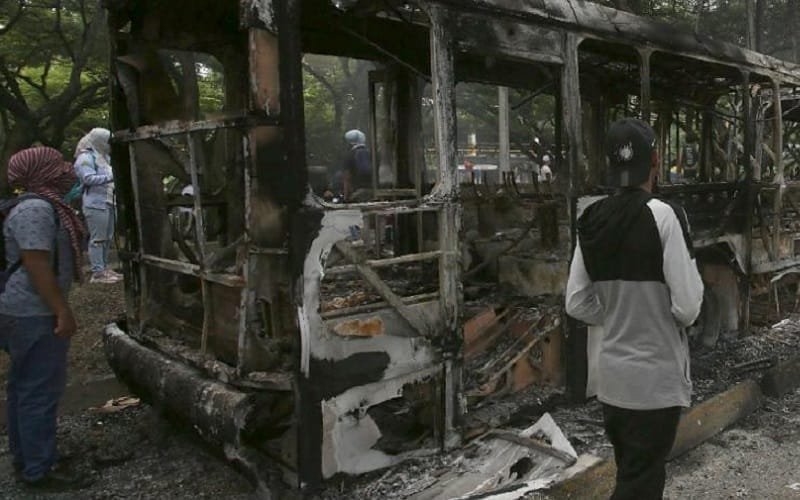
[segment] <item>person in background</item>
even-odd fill
[[[85,485],[86,479],[68,471],[59,464],[56,444],[57,408],[65,387],[68,349],[71,337],[76,333],[77,325],[67,297],[72,281],[80,278],[82,244],[86,232],[77,214],[62,199],[77,181],[72,164],[64,160],[60,152],[48,147],[37,147],[21,151],[12,156],[8,165],[9,186],[24,193],[8,214],[3,225],[7,265],[6,269],[7,283],[0,296],[0,347],[10,354],[11,361],[7,381],[7,428],[10,453],[15,471],[25,483],[35,489],[48,490],[71,489]]]
[[[682,176],[678,168],[678,164],[674,164],[670,167],[669,174],[669,182],[672,184],[677,184],[682,182]]]
[[[520,170],[520,177],[519,182],[526,184],[530,184],[537,185],[540,171],[540,166],[538,162],[538,156],[537,151],[538,147],[538,142],[534,141],[529,146],[525,154],[525,160]]]
[[[109,254],[114,237],[115,221],[114,179],[110,161],[110,131],[102,128],[95,128],[82,138],[76,147],[74,167],[83,188],[82,207],[89,231],[89,241],[88,252],[91,269],[90,283],[116,283],[123,277],[109,268]]]
[[[659,159],[655,147],[656,135],[647,123],[634,119],[623,119],[610,126],[606,141],[609,166],[609,185],[619,188],[616,194],[591,204],[578,219],[578,239],[570,269],[566,293],[566,313],[590,325],[602,327],[602,338],[597,341],[599,352],[592,356],[595,364],[592,390],[602,404],[605,430],[613,446],[617,469],[616,484],[612,499],[648,500],[662,498],[665,481],[665,463],[676,435],[681,409],[690,405],[689,345],[685,329],[697,319],[703,297],[703,284],[693,255],[688,223],[683,209],[655,198],[652,193],[659,170]]]
[[[681,149],[678,162],[678,169],[682,174],[684,179],[689,182],[696,182],[698,177],[699,155],[699,148],[697,136],[692,131],[686,132],[685,142]]]
[[[551,183],[553,179],[553,175],[551,165],[552,160],[550,154],[546,154],[542,156],[542,164],[539,170],[539,174],[538,179],[540,184],[547,185]]]
[[[349,131],[345,134],[345,140],[349,146],[343,162],[342,173],[343,194],[345,200],[351,200],[358,191],[372,188],[372,169],[369,150],[366,145],[366,135],[359,130],[354,129]]]

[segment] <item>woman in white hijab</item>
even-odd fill
[[[109,255],[115,228],[115,208],[113,172],[110,163],[110,131],[103,128],[95,128],[80,140],[76,149],[74,167],[82,189],[82,207],[90,234],[88,253],[91,266],[91,274],[90,283],[116,283],[123,277],[109,268]]]

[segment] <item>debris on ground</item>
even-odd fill
[[[354,498],[379,498],[424,500],[465,499],[477,499],[512,500],[520,498],[588,468],[600,459],[587,455],[579,456],[552,416],[546,413],[533,425],[520,431],[496,429],[460,448],[446,454],[419,459],[403,464],[374,479],[348,484],[346,479],[339,483],[341,490],[333,485],[319,497],[323,499]]]
[[[175,499],[222,498],[238,500],[255,499],[254,489],[250,482],[219,456],[212,453],[189,428],[172,424],[147,405],[132,405],[122,411],[100,414],[90,411],[60,417],[58,436],[61,459],[74,469],[88,474],[95,480],[91,486],[78,492],[47,494],[48,499],[70,499],[163,498]],[[0,499],[11,500],[38,498],[15,478],[8,455],[5,428],[0,435]]]
[[[465,445],[446,453],[415,457],[392,468],[356,477],[338,477],[328,482],[318,499],[371,498],[454,498],[512,498],[570,472],[612,455],[612,448],[604,436],[601,405],[594,400],[583,404],[569,404],[561,386],[543,383],[540,371],[534,370],[535,383],[514,385],[520,372],[508,368],[523,360],[536,370],[542,367],[541,349],[523,349],[560,318],[556,300],[524,303],[499,294],[476,293],[466,305],[471,350],[464,380],[471,389],[463,436]],[[168,423],[135,397],[116,398],[60,420],[59,438],[64,456],[79,469],[87,471],[97,480],[80,498],[254,498],[253,485],[218,455],[211,453],[189,429]],[[769,491],[773,498],[792,498],[798,479],[792,471],[776,475],[782,494],[766,485],[748,485],[736,479],[749,477],[745,468],[736,477],[736,463],[749,463],[767,479],[773,450],[783,463],[800,465],[798,446],[800,442],[800,395],[796,392],[779,399],[768,399],[764,407],[724,434],[670,464],[669,498],[725,498],[747,491],[750,496]],[[775,324],[757,328],[751,335],[720,341],[713,350],[692,350],[692,367],[696,404],[724,391],[740,381],[759,377],[769,367],[800,354],[800,316],[794,315]],[[72,346],[72,376],[78,380],[90,379],[108,371],[95,333],[82,330]],[[12,477],[5,435],[0,440],[0,498],[32,498]],[[97,299],[116,300],[108,311],[122,311],[122,296],[115,287],[82,287],[81,304]],[[551,421],[558,439],[552,438],[554,430],[538,434],[529,430],[536,421]],[[730,475],[737,488],[724,487],[712,478]],[[560,451],[579,459],[571,470]],[[499,380],[490,391],[477,392],[493,379]],[[90,323],[104,321],[83,310]],[[755,451],[764,455],[753,465]],[[520,350],[529,353],[515,359]],[[72,494],[52,498],[76,498]]]
[[[127,396],[113,399],[108,401],[102,406],[89,408],[89,411],[97,413],[115,413],[132,407],[139,406],[141,403],[140,399]]]

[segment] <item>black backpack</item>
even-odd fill
[[[8,265],[6,256],[5,239],[3,228],[6,217],[15,206],[24,201],[31,199],[41,199],[50,202],[47,199],[32,193],[25,193],[15,197],[0,200],[0,294],[4,291],[9,278],[19,269],[22,263],[18,260],[10,265]],[[55,261],[57,266],[58,260],[57,255]]]

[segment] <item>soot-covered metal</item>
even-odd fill
[[[653,122],[663,154],[661,195],[686,205],[708,292],[696,336],[706,347],[749,328],[751,297],[787,295],[797,262],[796,187],[783,139],[794,115],[777,112],[795,101],[800,72],[790,64],[583,1],[430,0],[406,1],[252,0],[173,2],[167,10],[156,0],[106,2],[112,35],[112,117],[128,313],[126,331],[111,325],[105,335],[111,366],[139,392],[189,422],[265,482],[279,476],[294,486],[314,487],[339,474],[359,474],[463,443],[464,418],[471,406],[498,393],[514,393],[538,383],[562,387],[582,399],[587,361],[582,326],[562,320],[562,296],[579,210],[604,192],[603,134],[615,114],[636,114]],[[331,169],[311,183],[304,97],[304,57],[322,55],[370,60],[370,140],[375,151],[371,184],[349,200],[334,202],[325,189]],[[483,150],[458,132],[459,85],[498,85],[498,146]],[[509,113],[535,99],[547,99],[532,122],[553,123],[548,153],[556,175],[531,174],[545,156],[511,146]],[[690,180],[671,176],[684,135],[693,128],[699,137],[697,175]],[[508,88],[524,93],[519,106],[509,106]]]

